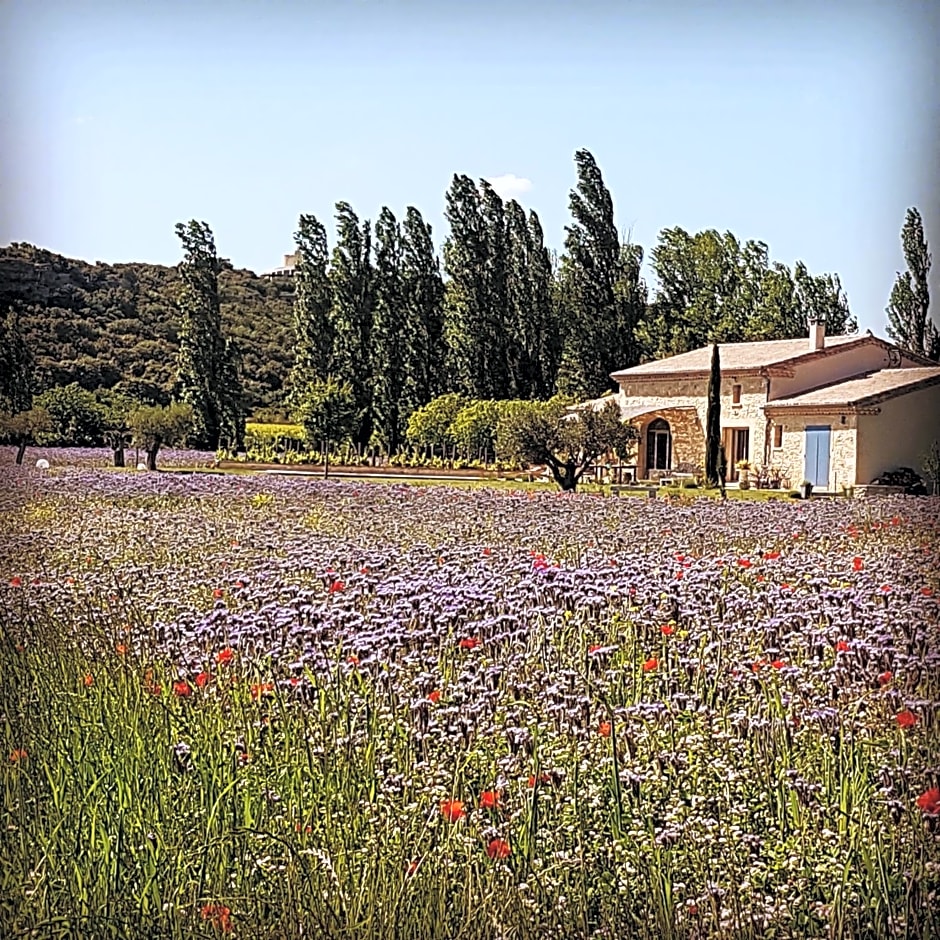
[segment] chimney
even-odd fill
[[[825,347],[825,328],[826,324],[825,317],[820,317],[816,315],[811,315],[809,322],[809,349],[811,352],[820,350]]]

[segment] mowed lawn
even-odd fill
[[[484,938],[940,937],[940,579],[940,499],[670,502],[524,491],[55,467],[50,471],[5,466],[0,495],[0,688],[3,826],[0,830],[0,935],[5,937]]]

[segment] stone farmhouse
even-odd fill
[[[727,457],[729,482],[739,479],[739,461],[747,461],[754,472],[793,488],[808,479],[817,491],[840,492],[842,488],[871,483],[880,473],[907,466],[924,475],[923,456],[940,436],[940,365],[868,333],[826,337],[824,323],[810,323],[810,338],[725,344],[719,346],[721,370],[721,431]],[[708,346],[611,374],[620,387],[616,397],[624,419],[638,428],[637,477],[653,479],[679,472],[704,472],[707,394],[712,348]]]

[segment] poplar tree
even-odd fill
[[[354,440],[361,448],[368,444],[372,431],[372,373],[373,272],[371,262],[371,227],[368,220],[361,223],[350,205],[340,201],[336,206],[337,243],[333,251],[331,271],[332,299],[332,321],[335,332],[334,371],[337,378],[349,383],[357,409],[357,424]]]
[[[191,442],[197,446],[216,449],[223,445],[240,449],[244,438],[244,419],[238,357],[234,345],[223,335],[218,284],[220,264],[211,230],[207,223],[193,220],[186,224],[178,223],[175,230],[182,243],[184,258],[179,267],[181,286],[178,298],[180,321],[176,387],[180,399],[193,408]]]
[[[893,286],[886,311],[888,319],[888,335],[904,348],[940,362],[940,333],[929,315],[930,297],[928,279],[932,261],[925,235],[921,216],[917,208],[909,208],[900,234],[907,271],[899,272]]]
[[[402,270],[403,254],[401,232],[395,216],[387,207],[382,207],[375,228],[375,257],[374,312],[372,331],[373,393],[372,401],[375,432],[389,453],[394,453],[403,439],[407,415],[402,406],[407,405],[402,396],[411,359],[407,333],[407,313],[403,293]]]
[[[328,268],[329,259],[326,230],[314,215],[300,215],[298,230],[294,237],[298,258],[294,274],[295,294],[293,311],[296,342],[294,364],[288,382],[295,404],[302,395],[304,387],[314,380],[325,380],[330,374],[333,362],[333,328],[330,317],[332,304],[332,296]]]
[[[439,262],[434,250],[431,225],[425,222],[417,208],[408,206],[402,226],[402,262],[401,281],[402,301],[405,307],[406,325],[410,353],[405,385],[403,410],[409,414],[416,408],[426,404],[445,390],[444,301],[444,285]]]

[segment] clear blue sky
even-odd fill
[[[23,240],[84,260],[176,263],[181,255],[173,224],[194,217],[210,222],[220,252],[237,266],[262,271],[279,265],[303,211],[331,223],[334,202],[346,199],[362,217],[375,218],[384,204],[401,217],[407,204],[418,206],[442,240],[444,195],[454,172],[489,178],[512,177],[521,202],[539,212],[551,247],[562,247],[575,149],[591,149],[614,196],[618,225],[649,251],[662,227],[713,228],[767,241],[773,259],[839,273],[861,327],[884,334],[886,300],[902,259],[898,233],[909,205],[922,209],[929,239],[940,247],[938,156],[940,105],[935,55],[940,19],[927,2],[717,0],[709,2],[414,0],[229,0],[0,0],[0,244]]]

